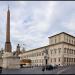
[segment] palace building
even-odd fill
[[[58,65],[62,65],[60,66],[66,65],[70,65],[75,64],[75,37],[67,33],[63,32],[60,33],[55,35],[54,35],[50,37],[48,37],[49,39],[49,45],[34,49],[24,52],[26,53],[20,54],[19,53],[20,59],[21,60],[25,60],[23,59],[28,60],[26,59],[31,60],[31,64],[29,65],[33,66],[37,66],[50,65],[48,64],[56,65],[54,64]]]

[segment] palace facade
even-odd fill
[[[68,65],[75,64],[75,37],[67,33],[63,32],[60,33],[55,35],[54,35],[50,37],[48,37],[49,39],[49,45],[34,49],[27,51],[25,53],[18,55],[20,56],[20,60],[24,59],[28,59],[31,60],[31,64],[29,65],[36,66],[40,66],[48,64],[50,64],[54,65],[54,64],[63,66],[64,65]]]

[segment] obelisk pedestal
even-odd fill
[[[2,59],[3,57],[3,68],[10,69],[19,69],[20,67],[20,57],[14,56],[13,55],[11,52],[6,52],[4,53]]]

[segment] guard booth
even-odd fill
[[[29,59],[24,59],[20,60],[20,66],[21,68],[26,67],[31,67],[31,60]]]

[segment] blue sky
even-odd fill
[[[35,48],[42,47],[40,46],[48,45],[49,41],[48,37],[57,33],[64,32],[69,32],[67,33],[74,35],[75,37],[75,1],[0,1],[0,31],[1,37],[0,35],[1,49],[3,46],[3,49],[5,45],[6,23],[6,19],[8,7],[8,3],[10,5],[11,21],[11,27],[10,25],[11,29],[11,38],[12,50],[15,50],[16,49],[16,45],[19,43],[22,49],[23,45],[24,44],[25,44],[25,48],[28,50]]]

